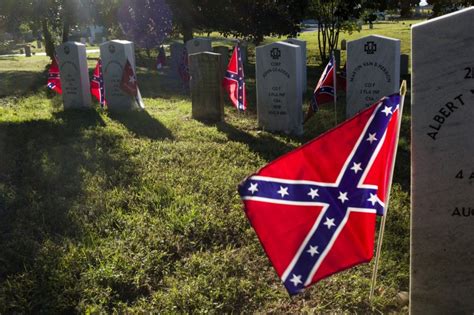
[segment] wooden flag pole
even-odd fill
[[[373,299],[374,294],[377,276],[378,269],[380,258],[386,221],[387,212],[390,198],[390,189],[389,189],[387,193],[387,198],[385,212],[381,220],[377,245],[375,260],[374,269],[373,269],[369,300],[371,304]],[[404,102],[407,89],[407,85],[405,80],[403,80],[400,89],[400,94],[401,96],[399,112],[400,118],[399,118],[397,135],[394,152],[395,158],[397,153],[399,136],[400,133]],[[390,176],[390,188],[392,182],[395,164],[395,160],[393,161]]]
[[[333,82],[334,96],[334,100],[335,122],[335,126],[337,126],[337,97],[336,80],[337,82],[336,62],[334,54],[334,51],[332,51],[332,60],[334,61],[333,68]]]

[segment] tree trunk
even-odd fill
[[[69,23],[66,18],[65,21],[63,23],[62,41],[64,43],[68,41],[69,37]]]
[[[53,39],[48,27],[48,23],[46,18],[41,21],[43,34],[45,45],[45,49],[47,56],[48,56],[52,59],[54,58],[55,52],[55,47]]]
[[[183,40],[185,44],[188,40],[194,39],[193,38],[193,33],[192,26],[188,24],[183,24],[182,27]]]

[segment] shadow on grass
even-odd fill
[[[0,97],[12,96],[13,95],[19,95],[23,96],[35,93],[42,86],[46,87],[46,83],[47,79],[46,71],[41,72],[29,71],[25,71],[19,70],[17,71],[2,71],[0,74]]]
[[[104,123],[96,111],[66,111],[55,114],[55,119],[47,120],[35,120],[16,123],[0,123],[0,288],[6,279],[27,272],[31,282],[28,286],[32,296],[28,303],[30,312],[34,313],[56,306],[61,295],[68,294],[58,289],[55,278],[64,244],[79,239],[83,236],[84,218],[92,214],[96,216],[106,212],[106,205],[98,201],[92,204],[88,197],[89,191],[97,185],[98,189],[105,190],[132,185],[137,170],[126,151],[122,149],[122,140],[120,136],[103,133],[102,127]],[[21,284],[10,283],[9,287],[22,288]],[[22,307],[27,305],[25,300]],[[102,177],[95,176],[100,173]]]
[[[131,132],[135,134],[139,137],[145,137],[153,140],[174,139],[172,132],[167,128],[159,121],[154,118],[145,110],[138,110],[136,111],[110,111],[108,115],[110,118],[119,122],[123,125]]]
[[[221,132],[225,133],[230,140],[242,143],[248,145],[250,149],[259,155],[267,161],[273,160],[282,155],[294,149],[296,147],[283,142],[268,134],[263,133],[258,137],[249,134],[225,122],[220,123],[216,124],[217,129]]]
[[[143,97],[148,98],[179,99],[177,100],[189,100],[190,96],[189,89],[186,89],[178,75],[176,70],[169,67],[166,67],[159,71],[140,68],[138,72],[138,81],[141,93]]]

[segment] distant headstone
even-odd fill
[[[100,45],[100,54],[103,66],[102,66],[104,78],[104,82],[105,96],[109,110],[130,110],[138,107],[136,98],[123,91],[120,86],[124,68],[128,59],[132,67],[133,71],[135,71],[135,59],[134,46],[133,42],[122,40],[111,40]]]
[[[91,99],[89,78],[86,51],[86,46],[77,42],[66,42],[56,48],[56,53],[58,57],[61,84],[62,88],[63,103],[65,109],[76,108],[86,108],[91,106]]]
[[[304,94],[307,90],[307,51],[306,47],[307,45],[306,41],[300,40],[293,38],[289,38],[284,41],[285,42],[298,46],[301,48],[302,72],[301,70],[302,78],[302,91]]]
[[[340,68],[341,68],[341,50],[335,49],[334,52],[335,61],[336,65],[336,70]]]
[[[107,41],[106,37],[102,37],[101,43],[103,43]]]
[[[344,39],[342,39],[341,42],[341,50],[343,50],[343,51],[347,49],[347,41]]]
[[[40,49],[42,48],[42,41],[41,40],[37,40],[37,48]]]
[[[474,109],[474,66],[472,54],[474,50],[474,7],[463,10],[415,25],[412,29],[412,153],[412,169],[411,180],[412,198],[411,221],[410,314],[474,314],[474,192],[474,167],[473,162],[474,150],[473,131]]]
[[[188,54],[193,54],[201,52],[212,52],[212,40],[207,38],[196,38],[186,42],[186,47]]]
[[[173,42],[170,46],[170,65],[173,70],[177,70],[183,56],[183,51],[185,46],[183,43]],[[173,72],[177,74],[177,71]]]
[[[301,49],[299,46],[283,42],[277,42],[256,48],[256,71],[257,105],[258,123],[261,128],[271,131],[281,131],[286,133],[303,134],[303,115],[302,100]]]
[[[400,75],[403,76],[407,76],[409,73],[409,56],[406,54],[401,54],[400,59]]]
[[[31,46],[29,45],[25,45],[24,47],[25,55],[26,57],[30,57],[32,56],[31,51]]]
[[[93,45],[94,43],[94,37],[89,37],[88,40],[89,44]]]
[[[248,42],[246,41],[241,41],[240,45],[241,49],[241,53],[242,59],[243,64],[246,65],[248,64]]]
[[[86,44],[86,38],[85,37],[81,37],[80,40],[80,41],[82,44]]]
[[[192,104],[192,117],[197,120],[213,123],[214,122],[224,121],[223,95],[221,71],[221,55],[210,52],[202,52],[189,55],[190,85]]]
[[[229,50],[227,46],[214,46],[213,49],[215,53],[221,54],[221,67],[222,79],[227,69],[229,61]]]
[[[400,77],[400,40],[376,35],[370,35],[347,43],[347,82],[346,105],[346,117],[351,117],[361,110],[369,106],[383,97],[395,93],[399,91]]]

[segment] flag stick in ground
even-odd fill
[[[336,88],[337,74],[336,70],[338,66],[335,59],[334,52],[333,50],[332,52],[332,58],[334,62],[333,71],[333,79],[334,97],[334,102],[335,120],[335,126],[337,126],[337,90]]]
[[[374,265],[370,290],[369,301],[372,302],[373,297],[375,288],[378,269],[383,239],[386,221],[387,213],[388,208],[390,199],[390,188],[387,193],[386,209],[384,214],[381,220],[378,240]],[[407,88],[405,79],[403,80],[400,88],[400,94],[401,98],[400,103],[400,116],[398,124],[398,134],[396,138],[395,150],[394,155],[396,157],[398,147],[398,143],[401,125],[403,110],[404,101]],[[390,179],[389,183],[392,183],[393,175],[394,171],[395,161],[392,165],[392,169],[390,175]]]

